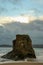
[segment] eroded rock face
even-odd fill
[[[32,41],[28,35],[16,35],[16,40],[13,40],[13,50],[7,54],[1,57],[12,59],[15,60],[19,60],[24,59],[28,57],[29,58],[36,58],[35,53],[32,47]]]

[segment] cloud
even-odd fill
[[[6,43],[6,44],[12,44],[12,40],[15,39],[15,36],[16,34],[29,34],[32,40],[32,43],[35,44],[37,43],[37,44],[40,44],[40,43],[43,44],[43,19],[42,18],[43,18],[43,16],[39,16],[37,21],[37,17],[34,16],[29,16],[29,15],[21,15],[16,17],[0,17],[0,42],[2,44]],[[23,18],[28,18],[29,19],[29,21],[33,21],[33,22],[32,22],[29,24],[29,23],[27,24],[26,23],[24,24],[23,22],[22,23],[20,23],[21,22],[21,19],[23,19]],[[21,17],[20,21],[18,22],[17,21],[19,20],[20,17]],[[16,23],[15,20],[16,20]],[[24,17],[22,18],[22,17]],[[35,20],[35,21],[34,21]],[[42,21],[41,20],[42,20]],[[22,23],[23,23],[23,24]],[[4,25],[4,26],[3,26]]]
[[[21,16],[12,17],[8,16],[10,17],[0,17],[0,24],[2,24],[14,22],[26,23],[30,23],[30,22],[38,19],[39,20],[43,20],[43,16],[38,16],[37,18],[37,16],[25,15],[19,15]]]
[[[19,15],[21,16],[11,17],[0,17],[0,24],[2,24],[14,22],[26,23],[30,23],[32,21],[37,19],[37,17],[26,15]]]
[[[0,22],[1,24],[8,23],[12,22],[14,19],[13,17],[0,17]]]
[[[42,20],[43,20],[43,16],[39,16],[39,19]]]
[[[36,8],[31,8],[33,9],[29,9],[28,14],[34,16],[38,16],[42,14],[42,12]]]
[[[39,20],[35,20],[37,21],[33,21],[33,22],[29,24],[30,23],[26,24],[16,23],[18,22],[14,23],[14,22],[6,24],[5,25],[6,29],[10,31],[11,32],[7,34],[9,34],[12,33],[12,36],[15,37],[16,34],[29,34],[32,39],[33,43],[35,44],[35,43],[39,44],[42,43],[43,45],[43,20],[42,22]],[[8,36],[9,35],[7,35],[7,36]],[[13,38],[13,39],[14,39],[15,38]],[[8,40],[7,41],[8,43]],[[11,41],[11,40],[10,39],[10,41]],[[10,44],[11,44],[11,43],[10,42]]]
[[[3,17],[0,16],[0,24],[2,24],[14,22],[26,23],[30,23],[32,21],[39,19],[39,20],[43,20],[43,15],[40,15],[40,11],[38,9],[34,8],[35,9],[29,9],[28,13],[24,13],[19,15],[20,16],[12,16],[14,17],[10,16],[5,17],[1,16]],[[2,10],[4,10],[3,7]],[[13,0],[11,0],[11,1],[12,1]]]

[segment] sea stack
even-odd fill
[[[32,41],[29,35],[26,35],[22,34],[24,35],[17,34],[16,37],[16,39],[12,41],[13,43],[13,50],[7,54],[1,57],[14,60],[24,60],[26,58],[36,58],[34,50],[32,46]]]

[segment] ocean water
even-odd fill
[[[20,62],[28,62],[26,61],[31,62],[43,62],[43,48],[34,48],[35,53],[36,55],[36,59],[32,59],[28,58],[23,61],[17,61]],[[14,62],[18,62],[16,61],[15,61],[7,59],[1,58],[1,56],[2,56],[7,53],[11,51],[12,49],[12,47],[0,47],[0,59],[0,63],[7,63],[11,62],[9,63]]]

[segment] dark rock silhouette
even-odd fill
[[[32,46],[32,42],[31,38],[27,35],[16,35],[16,39],[12,41],[13,43],[13,50],[7,54],[1,57],[10,59],[15,60],[23,60],[28,57],[29,58],[36,58],[35,53]]]

